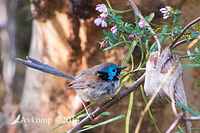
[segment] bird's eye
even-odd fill
[[[115,72],[116,70],[117,69],[113,69],[112,72]]]

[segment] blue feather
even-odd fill
[[[117,74],[117,69],[120,69],[120,67],[116,65],[113,64],[109,66],[100,71],[101,72],[108,73],[109,77],[108,78],[109,80],[113,80],[113,79]]]

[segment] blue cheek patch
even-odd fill
[[[117,68],[121,68],[120,67],[115,65],[112,65],[108,67],[103,69],[101,72],[109,73],[108,74],[109,77],[107,78],[110,80],[114,80],[112,79],[116,76],[117,72]],[[114,69],[115,69],[115,72],[111,71]]]
[[[110,80],[113,80],[114,77],[111,77],[110,74],[108,79]]]

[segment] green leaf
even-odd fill
[[[147,19],[148,22],[151,22],[153,19],[155,15],[154,11],[153,13],[151,13]]]
[[[176,133],[186,133],[186,131],[181,129],[183,128],[179,126],[178,126],[181,131],[175,132]],[[200,128],[190,128],[192,129],[188,129],[188,131],[196,130],[200,130]]]
[[[166,33],[167,31],[168,26],[166,25],[164,25],[162,32],[162,33]]]
[[[197,84],[197,87],[200,87],[200,79]]]
[[[157,49],[157,43],[155,41],[150,48],[149,50],[150,54],[151,52],[155,52]]]
[[[133,41],[133,42],[125,58],[123,62],[123,65],[125,65],[129,60],[136,46],[138,41]]]
[[[178,14],[182,13],[182,11],[175,11],[174,14]]]
[[[107,36],[108,36],[108,34],[105,29],[104,31],[103,29],[103,33]]]
[[[149,46],[148,48],[149,43],[147,39],[146,38],[145,44],[144,42],[147,53],[149,53]]]
[[[90,125],[86,128],[78,131],[78,133],[86,131],[100,126],[110,123],[117,120],[121,119],[125,117],[125,115],[120,115],[116,117],[115,117],[100,123],[94,125]]]
[[[185,132],[181,126],[178,126],[178,128],[179,128],[181,133],[185,133]]]
[[[131,92],[129,98],[129,103],[128,107],[127,112],[125,123],[125,133],[129,133],[129,129],[130,123],[131,114],[133,106],[134,92]]]
[[[187,107],[181,103],[177,101],[175,101],[175,104],[180,107],[189,112],[196,116],[200,116],[200,114],[197,113],[191,109]]]
[[[172,21],[172,23],[175,23],[176,21],[176,16]]]
[[[119,40],[114,34],[113,39],[115,40]]]
[[[196,23],[194,26],[199,32],[200,30],[200,26]]]
[[[111,114],[108,112],[104,112],[99,115],[103,116],[107,116]]]
[[[190,41],[187,36],[184,35],[185,38],[187,43],[190,44]]]
[[[199,115],[200,113],[197,108],[193,106],[189,101],[188,104],[192,109],[194,109]]]
[[[199,47],[195,47],[195,49],[194,49],[197,54],[200,53],[200,49],[197,48]]]
[[[181,19],[183,17],[178,16],[180,17],[176,17],[176,19]]]
[[[122,41],[117,43],[116,43],[104,49],[104,51],[111,49],[121,44],[126,43],[133,43],[130,41]]]
[[[182,64],[183,67],[200,67],[200,64]]]
[[[196,33],[191,33],[191,36],[197,38],[199,35]]]
[[[183,51],[177,51],[173,50],[172,53],[186,53]]]
[[[121,11],[116,10],[112,9],[109,9],[110,12],[119,13],[124,13],[134,10],[132,9]]]
[[[57,128],[61,126],[70,122],[74,120],[76,120],[80,118],[86,117],[88,115],[86,114],[82,114],[78,116],[79,117],[69,119],[66,121],[56,126],[48,132],[50,133]]]

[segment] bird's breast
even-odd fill
[[[77,93],[83,100],[93,102],[102,102],[114,96],[116,93],[119,87],[120,82],[119,80],[111,81],[103,81],[101,79],[97,78],[96,80],[102,81],[92,88],[88,87],[88,88],[81,89],[77,89]]]

